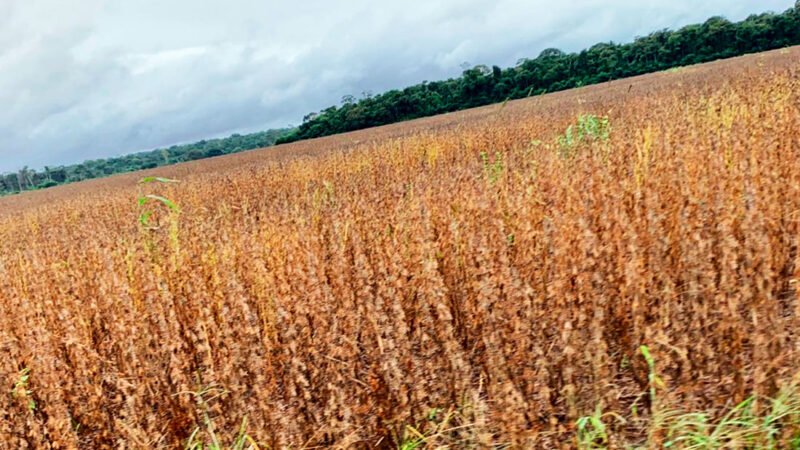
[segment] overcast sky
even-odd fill
[[[602,41],[626,42],[660,28],[674,28],[720,14],[737,21],[755,12],[788,10],[795,0],[400,0],[114,0],[0,0],[0,172],[21,168],[70,163],[229,134],[298,124],[305,114],[338,103],[344,94],[374,93],[423,81],[458,76],[461,63],[512,65],[521,57],[535,57],[543,48],[556,47],[572,52]]]

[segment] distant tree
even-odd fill
[[[221,149],[217,148],[215,148],[210,150],[206,153],[206,157],[214,157],[223,155],[224,153]]]
[[[565,53],[559,49],[555,48],[547,48],[540,53],[537,59],[541,59],[556,58],[565,56]]]
[[[188,161],[196,160],[201,159],[205,157],[205,153],[202,150],[198,149],[190,149],[185,155],[184,159]]]
[[[54,167],[46,166],[41,174],[25,166],[15,173],[0,174],[0,195],[10,194],[30,189],[37,189],[118,173],[155,168],[170,163],[198,159],[273,145],[278,140],[287,135],[292,129],[278,129],[244,135],[234,134],[227,138],[200,141],[193,144],[172,146],[167,149],[159,149],[120,157],[87,161],[75,165]]]
[[[60,183],[58,183],[53,180],[44,180],[35,187],[38,189],[42,189],[56,186]]]
[[[492,65],[492,74],[494,79],[498,82],[502,79],[502,69],[498,66],[494,65],[493,67]]]
[[[34,187],[33,178],[33,171],[28,168],[28,166],[25,166],[17,172],[17,179],[18,183],[19,191],[22,191],[30,189]]]

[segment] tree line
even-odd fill
[[[277,129],[249,134],[234,134],[226,138],[204,140],[191,144],[179,145],[117,157],[90,160],[77,164],[53,167],[47,166],[38,171],[25,167],[16,172],[0,174],[0,196],[28,190],[40,189],[67,183],[108,176],[114,174],[154,168],[166,165],[244,151],[273,145],[279,138],[289,133],[292,129]]]
[[[522,59],[513,67],[503,69],[497,66],[478,65],[464,70],[459,77],[441,81],[425,82],[399,90],[391,90],[375,96],[365,93],[360,100],[351,95],[344,96],[341,105],[306,115],[300,127],[274,130],[202,141],[118,157],[92,160],[77,164],[45,168],[38,171],[25,167],[16,172],[0,174],[0,196],[120,173],[153,168],[160,166],[345,132],[567,89],[666,69],[800,44],[800,0],[794,6],[783,13],[767,13],[752,15],[742,21],[734,23],[722,17],[713,17],[701,24],[689,25],[674,31],[667,29],[655,32],[626,44],[600,43],[576,53],[567,53],[555,48],[544,49],[535,59]]]
[[[276,143],[283,143],[329,135],[520,98],[693,64],[800,44],[800,0],[795,6],[781,14],[767,13],[752,15],[742,21],[734,23],[722,17],[712,17],[704,23],[689,25],[674,31],[667,29],[655,32],[626,44],[600,43],[577,53],[567,53],[554,48],[544,50],[534,59],[523,59],[510,69],[480,65],[464,70],[461,76],[443,81],[425,82],[399,90],[392,90],[376,96],[366,94],[360,99],[345,95],[340,106],[333,106],[306,116],[300,126]]]

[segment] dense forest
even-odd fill
[[[123,156],[86,161],[78,164],[54,167],[46,167],[41,172],[25,167],[14,173],[0,174],[0,195],[17,193],[21,191],[45,188],[67,183],[102,177],[120,173],[153,168],[165,165],[239,152],[273,145],[276,140],[290,132],[290,129],[279,129],[242,135],[236,134],[226,138],[204,140],[191,144],[181,145]]]
[[[675,31],[665,30],[655,32],[626,44],[600,43],[578,53],[566,53],[554,48],[543,50],[537,58],[520,60],[515,67],[503,69],[481,65],[465,70],[460,77],[444,81],[426,82],[399,90],[392,90],[379,95],[356,99],[352,96],[344,96],[341,106],[332,106],[319,112],[307,115],[297,130],[277,141],[282,143],[334,134],[375,126],[551,92],[682,66],[800,44],[800,0],[794,7],[781,14],[767,13],[751,16],[741,22],[733,23],[721,17],[712,17],[702,24],[689,25]]]

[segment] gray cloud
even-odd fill
[[[548,46],[574,51],[604,40],[625,41],[657,29],[701,21],[712,15],[723,15],[735,21],[764,10],[784,11],[794,0],[705,0],[584,0],[565,2],[534,0],[411,0],[396,2],[307,0],[302,2],[246,0],[139,0],[131,3],[106,0],[0,0],[0,171],[76,162],[219,135],[277,127],[299,122],[304,114],[337,103],[343,95],[380,91],[426,80],[433,80],[458,75],[462,62],[510,65],[520,58],[534,56]]]

